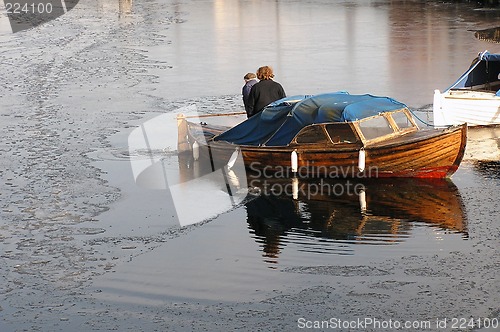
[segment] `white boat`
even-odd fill
[[[477,56],[473,61],[469,69],[450,87],[442,92],[435,90],[434,95],[433,110],[434,126],[446,126],[466,123],[470,126],[481,126],[496,125],[500,124],[500,54],[494,54],[484,51]]]

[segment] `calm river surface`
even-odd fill
[[[292,185],[285,180],[267,183],[267,195],[242,195],[231,201],[204,183],[189,193],[173,190],[185,168],[176,155],[175,115],[179,112],[218,113],[243,111],[240,93],[244,74],[269,64],[288,95],[338,91],[389,96],[406,103],[426,121],[433,119],[430,112],[434,89],[444,89],[463,73],[479,51],[500,52],[500,45],[474,38],[474,31],[499,27],[500,10],[476,8],[468,5],[427,1],[243,1],[81,0],[75,8],[52,22],[13,34],[2,6],[0,15],[0,331],[138,330],[149,331],[293,330],[333,318],[349,321],[367,318],[415,323],[412,330],[454,330],[453,319],[466,318],[469,325],[460,330],[483,330],[486,321],[499,327],[500,300],[499,239],[500,132],[498,128],[470,129],[465,161],[451,180],[433,181],[396,180],[323,183],[332,192],[318,192],[317,184],[300,181],[301,194],[297,197],[281,189]],[[351,330],[400,330],[370,325]],[[140,176],[144,168],[159,176]]]

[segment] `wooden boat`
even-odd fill
[[[433,110],[434,125],[439,126],[458,125],[456,124],[466,123],[470,126],[477,126],[496,125],[500,124],[500,54],[492,54],[487,51],[483,51],[473,61],[470,67],[453,85],[442,92],[436,89],[434,93]]]
[[[178,117],[179,138],[178,147],[180,152],[190,150],[194,152],[194,157],[208,159],[214,168],[223,167],[238,154],[242,155],[247,170],[263,176],[291,177],[295,175],[312,178],[393,177],[438,178],[450,177],[457,169],[464,155],[467,133],[466,125],[440,129],[420,129],[408,108],[403,104],[390,98],[367,95],[351,95],[347,93],[331,93],[321,95],[285,98],[270,105],[257,115],[230,129],[211,126],[205,123],[194,123],[182,116]]]

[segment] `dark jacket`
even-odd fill
[[[242,89],[242,95],[243,101],[247,115],[249,114],[249,104],[248,99],[249,101],[249,96],[252,86],[256,84],[258,82],[257,79],[253,79],[246,82]]]
[[[260,112],[264,107],[273,102],[282,98],[286,97],[285,91],[282,86],[278,83],[272,80],[262,80],[252,86],[249,96],[248,104],[249,108],[247,112],[249,118],[250,117]]]

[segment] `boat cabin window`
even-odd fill
[[[394,112],[396,113],[392,113],[392,117],[396,123],[399,129],[402,130],[407,129],[405,128],[410,128],[414,127],[413,123],[410,121],[406,113],[404,112]]]
[[[368,140],[380,137],[394,133],[394,129],[390,125],[386,118],[382,116],[378,116],[373,118],[368,119],[359,123],[361,130],[366,139]]]
[[[345,123],[337,123],[333,124],[328,124],[325,126],[328,133],[331,139],[334,144],[339,143],[354,143],[358,141],[358,137],[356,135],[353,131],[350,125]]]
[[[302,129],[297,136],[296,141],[296,142],[300,144],[313,143],[329,143],[329,140],[322,128],[321,126],[316,125],[312,125]]]

